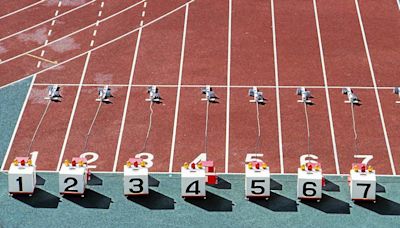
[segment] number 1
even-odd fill
[[[22,181],[22,177],[19,177],[16,179],[19,185],[19,191],[22,192],[23,190]]]

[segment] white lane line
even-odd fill
[[[140,16],[145,17],[145,13],[147,12],[143,11],[142,10],[142,15]]]
[[[47,35],[50,36],[52,32],[52,29],[49,30]]]
[[[129,86],[127,90],[127,93],[125,103],[121,124],[118,140],[114,161],[113,168],[113,172],[117,172],[116,171],[118,165],[118,161],[121,148],[122,141],[126,119],[129,103],[130,96],[132,87],[130,86]],[[136,67],[137,60],[140,44],[142,29],[140,29],[138,33],[134,55],[133,61],[132,62],[130,76],[129,81],[129,85],[133,85],[133,81]]]
[[[62,0],[59,0],[58,5],[58,7],[61,7],[62,3]]]
[[[124,38],[124,37],[128,36],[133,33],[137,32],[139,29],[148,27],[149,26],[178,11],[187,5],[190,4],[196,0],[192,0],[188,2],[165,14],[153,20],[146,24],[141,27],[137,28],[126,33],[107,42],[97,46],[85,52],[79,54],[64,61],[58,63],[39,71],[34,73],[35,74],[39,74],[45,72],[54,68],[61,65],[65,64],[83,56],[90,52],[97,50],[101,48],[117,41]],[[29,76],[25,77],[23,78],[28,78]],[[3,63],[1,61],[0,65]],[[8,85],[8,84],[3,86],[3,87]]]
[[[101,4],[101,8],[105,7],[104,6],[104,1],[102,1]]]
[[[398,5],[398,9],[400,10],[400,0],[396,0],[396,1]]]
[[[48,43],[49,42],[47,38],[44,44],[45,47]]]
[[[331,137],[333,149],[335,164],[336,170],[336,174],[340,174],[340,169],[338,156],[336,142],[333,120],[331,108],[330,96],[328,86],[327,76],[325,64],[323,48],[321,35],[320,30],[319,20],[317,7],[316,0],[313,0],[316,25],[317,32],[319,45],[321,63],[323,76],[324,80],[324,84],[326,96],[327,107],[331,133]]]
[[[59,13],[59,10],[56,10],[54,16],[57,17]]]
[[[309,86],[299,85],[295,86],[291,85],[293,86],[279,86],[280,89],[295,89],[299,87],[303,87],[317,89],[326,89],[324,88],[333,89],[341,89],[346,86]],[[185,88],[199,88],[207,86],[205,85],[197,85],[193,84],[179,85],[164,84],[158,85],[156,84],[157,87],[174,88],[178,87],[179,86]],[[103,86],[107,85],[117,87],[125,87],[130,86],[129,84],[91,84],[87,83],[89,84],[83,84],[83,86],[95,86],[97,87],[103,85]],[[249,88],[253,86],[251,85],[230,85],[231,90],[233,88]],[[376,88],[372,87],[356,87],[352,86],[351,88],[357,89],[368,90],[372,90]],[[78,86],[81,84],[75,83],[61,83],[60,86]],[[267,86],[257,86],[257,88],[275,89],[277,87],[274,85],[271,85]],[[147,87],[150,85],[146,84],[134,84],[136,85],[131,85],[133,87]],[[393,87],[376,87],[380,90],[393,90]],[[226,88],[229,86],[225,85],[214,85],[211,87],[216,88]],[[40,85],[45,86],[52,85],[55,83],[35,83],[35,85]],[[0,89],[2,88],[4,87],[0,87]]]
[[[45,50],[42,50],[40,56],[43,57],[45,53]]]
[[[280,159],[281,173],[284,173],[283,149],[282,136],[281,119],[280,104],[279,83],[279,74],[278,70],[277,51],[276,36],[275,23],[274,4],[274,0],[271,0],[271,8],[272,22],[273,42],[274,60],[275,80],[276,88],[275,86],[276,94],[277,115],[278,131],[279,149]]]
[[[227,70],[227,94],[226,115],[226,136],[225,141],[226,139],[225,150],[225,173],[229,173],[229,159],[230,131],[230,95],[231,75],[231,47],[232,27],[232,0],[229,0],[229,8],[228,29],[228,44],[227,51],[228,49]]]
[[[72,125],[74,118],[75,113],[78,103],[82,87],[82,85],[84,81],[88,65],[90,60],[91,52],[89,51],[86,58],[84,67],[83,69],[81,78],[80,82],[80,86],[78,87],[73,106],[71,113],[70,118],[65,136],[64,135],[64,140],[60,154],[58,163],[57,168],[57,170],[59,170],[61,166],[62,162],[65,152],[66,147],[69,137]]]
[[[98,17],[101,17],[102,13],[101,9],[98,14]]]
[[[54,26],[56,21],[57,20],[52,20],[51,26]]]
[[[93,36],[95,37],[97,33],[97,29],[96,28],[93,32]]]
[[[371,76],[372,79],[376,97],[376,101],[377,101],[380,118],[383,131],[390,163],[393,175],[396,175],[396,172],[392,155],[390,143],[389,141],[385,122],[381,103],[375,75],[371,58],[369,50],[366,36],[363,23],[359,6],[358,1],[359,0],[355,0],[356,7],[361,31],[368,62]]]
[[[148,1],[144,2],[144,8],[148,7],[147,6],[147,2]]]
[[[170,158],[169,169],[169,173],[172,173],[173,167],[174,155],[175,149],[176,135],[178,120],[179,111],[180,97],[182,80],[183,72],[183,68],[185,52],[186,35],[187,31],[187,25],[189,10],[189,4],[187,4],[186,7],[185,12],[184,25],[182,39],[181,55],[180,60],[180,64],[178,82],[177,91],[176,102],[174,118],[174,122],[172,140],[171,145]]]
[[[93,47],[94,43],[94,40],[91,40],[90,45],[90,47]]]
[[[4,37],[0,38],[0,41],[2,41],[11,37],[15,36],[32,29],[44,24],[45,24],[53,20],[70,13],[86,6],[98,0],[93,0],[91,1],[86,3],[82,5],[65,12],[61,14],[56,17],[51,18],[37,24],[22,30]]]
[[[57,39],[49,43],[51,44],[76,34],[78,33],[94,26],[98,26],[99,24],[100,23],[106,21],[135,7],[144,1],[146,0],[141,0],[143,1],[134,4],[128,7],[109,16],[99,21],[98,19],[95,23],[93,23],[88,25],[82,28],[64,36]],[[8,61],[10,61],[14,59],[22,56],[26,53],[32,52],[42,48],[44,46],[39,46],[39,47],[13,57],[8,59]],[[1,41],[6,38],[2,38],[0,41]],[[5,62],[4,60],[3,63]]]
[[[19,9],[15,11],[14,11],[2,16],[0,16],[0,20],[15,14],[30,8],[42,3],[43,2],[46,0],[42,0],[40,1],[39,1],[30,5],[27,6]]]
[[[41,63],[40,59],[37,63],[37,68],[40,68],[41,64]]]
[[[1,171],[3,171],[9,155],[10,151],[16,135],[18,129],[21,122],[22,118],[24,112],[30,96],[34,82],[36,78],[36,74],[34,74],[30,86],[27,92],[26,97],[20,112],[14,130],[10,141],[1,167]],[[31,77],[33,76],[28,76]]]

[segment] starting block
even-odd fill
[[[110,102],[110,98],[112,97],[111,92],[111,87],[110,89],[108,85],[107,85],[102,88],[98,88],[98,99],[97,97],[96,101],[101,102]]]
[[[376,202],[376,175],[375,171],[371,166],[367,166],[367,164],[359,163],[354,163],[350,172],[349,180],[351,200],[356,201],[364,200],[367,201],[371,201]]]
[[[348,98],[349,99],[344,102],[346,103],[359,104],[360,102],[359,98],[355,95],[350,87],[347,87],[342,89],[342,94],[343,94],[347,95]]]
[[[252,161],[254,162],[248,162],[245,166],[245,195],[246,199],[255,197],[266,198],[270,198],[270,170],[266,163]]]
[[[59,172],[59,191],[61,195],[68,194],[72,194],[81,195],[81,197],[84,197],[85,190],[90,176],[90,173],[87,164],[86,158],[74,157],[71,162],[67,160],[63,163]]]
[[[297,100],[297,102],[301,103],[312,104],[312,101],[310,100],[311,96],[311,92],[306,90],[306,88],[305,87],[301,87],[296,89],[296,93],[297,95],[301,95],[301,100]]]
[[[124,166],[124,195],[126,196],[145,195],[149,194],[149,184],[148,167],[146,167],[146,163],[143,159],[137,158],[130,158],[126,163]]]
[[[8,174],[8,190],[10,195],[17,194],[27,194],[31,197],[34,192],[36,184],[36,166],[33,164],[31,159],[27,157],[17,157],[13,162],[10,167]]]
[[[149,98],[145,100],[147,101],[156,102],[160,102],[161,98],[157,87],[153,85],[153,86],[148,87]]]
[[[184,198],[197,197],[201,197],[206,198],[206,192],[205,188],[206,180],[206,171],[202,164],[202,162],[201,162],[197,164],[193,163],[190,164],[186,163],[181,167],[181,196]]]
[[[206,97],[201,99],[203,100],[201,101],[204,101],[215,102],[217,98],[218,99],[215,93],[212,89],[210,85],[205,86],[207,87],[201,89],[202,93],[206,95]]]
[[[322,188],[325,183],[325,180],[322,174],[321,163],[315,163],[307,162],[309,163],[302,164],[300,168],[298,168],[297,193],[297,198],[301,200],[315,200],[320,201],[322,197]]]
[[[257,87],[254,86],[253,88],[249,89],[249,94],[248,92],[249,96],[250,96],[254,98],[255,99],[249,101],[252,103],[256,103],[263,104],[265,103],[265,100],[263,96],[263,93],[258,90]]]
[[[393,93],[399,96],[400,99],[400,87],[395,87],[393,91]],[[400,100],[399,100],[395,102],[398,104],[400,104]]]
[[[57,85],[50,85],[52,86],[48,86],[48,96],[43,99],[47,100],[56,101],[60,101],[61,99],[60,91],[60,87]]]

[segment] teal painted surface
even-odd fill
[[[7,176],[1,173],[0,180],[0,224],[5,227],[84,227],[125,227],[135,225],[142,227],[303,227],[307,225],[314,227],[398,227],[400,220],[400,190],[398,177],[379,177],[378,182],[386,191],[381,193],[376,204],[356,205],[349,200],[349,190],[346,177],[328,177],[336,185],[331,185],[331,190],[341,190],[334,192],[325,192],[324,200],[319,203],[308,204],[296,201],[296,176],[273,176],[274,180],[282,186],[282,190],[274,190],[273,196],[269,201],[251,202],[244,199],[244,180],[242,175],[226,175],[222,177],[231,185],[231,189],[218,189],[208,186],[207,190],[211,193],[206,201],[194,202],[186,202],[180,196],[180,175],[153,175],[160,182],[158,187],[152,187],[153,191],[150,198],[142,197],[137,198],[137,202],[125,198],[122,193],[122,174],[97,174],[102,181],[102,186],[90,186],[91,192],[83,199],[78,197],[71,199],[60,198],[58,191],[58,182],[57,175],[48,173],[39,175],[45,179],[45,185],[38,188],[45,190],[38,192],[32,199],[24,198],[16,199],[8,196],[6,186]],[[381,213],[396,214],[394,215],[385,215]],[[104,209],[92,208],[97,206]]]
[[[28,91],[32,80],[32,76],[22,81],[15,83],[4,88],[0,90],[0,145],[0,166],[2,163],[5,155],[9,144],[17,121]]]

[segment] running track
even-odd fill
[[[400,85],[400,69],[396,64],[400,58],[399,47],[396,37],[400,36],[399,8],[395,0],[378,1],[330,0],[281,1],[277,0],[250,1],[238,0],[213,1],[209,0],[186,1],[182,0],[110,1],[81,1],[78,5],[65,0],[57,1],[45,1],[1,19],[0,34],[1,86],[37,72],[13,140],[2,168],[6,169],[14,157],[27,155],[34,150],[39,152],[37,164],[39,170],[55,171],[63,160],[84,153],[85,138],[99,104],[95,101],[98,86],[110,85],[114,96],[112,104],[102,104],[90,133],[86,150],[100,155],[94,163],[97,171],[120,171],[125,161],[141,152],[148,128],[150,105],[145,99],[147,85],[158,85],[163,102],[153,105],[152,125],[146,151],[154,156],[152,172],[178,172],[181,165],[192,160],[204,151],[204,134],[206,103],[201,100],[201,86],[212,85],[220,101],[210,105],[209,113],[208,158],[216,162],[218,172],[241,173],[247,153],[254,153],[257,127],[256,106],[248,101],[247,91],[252,86],[258,86],[268,101],[259,107],[261,126],[261,154],[274,173],[294,173],[299,165],[299,157],[307,153],[307,135],[304,108],[295,94],[296,87],[304,86],[312,92],[314,105],[307,108],[310,124],[310,153],[317,156],[325,172],[331,174],[346,174],[356,158],[350,105],[344,103],[346,97],[340,93],[343,86],[351,86],[363,104],[354,108],[359,148],[358,155],[374,155],[370,162],[380,174],[397,174],[400,155],[400,124],[397,117],[399,106],[395,104],[397,98],[391,91],[394,86]],[[43,98],[46,94],[47,84],[61,84],[63,102],[51,103],[38,130],[30,152],[28,147],[47,104]],[[35,3],[35,1],[19,1],[13,4],[6,1],[7,7],[0,12],[0,17]],[[25,53],[45,58],[41,63]],[[1,39],[31,27],[33,28],[6,39]]]

